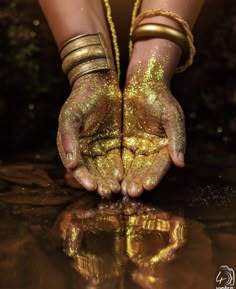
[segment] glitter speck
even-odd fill
[[[31,31],[30,33],[30,37],[33,38],[35,38],[37,34],[35,31]]]

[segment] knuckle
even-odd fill
[[[75,124],[80,123],[82,118],[82,114],[78,107],[72,103],[66,102],[63,106],[60,112],[58,119],[59,124],[62,125],[71,125]]]
[[[179,103],[175,103],[177,104],[171,106],[169,110],[170,117],[173,119],[181,121],[184,121],[185,118],[183,110]]]
[[[179,113],[179,111],[176,105],[172,105],[169,109],[171,117],[172,116],[173,116]]]
[[[177,106],[176,106],[179,113],[179,114],[184,115],[184,112],[180,104],[178,103],[177,102]]]

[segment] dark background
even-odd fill
[[[13,159],[20,156],[24,159],[32,158],[57,159],[55,139],[57,128],[57,119],[61,106],[69,94],[70,88],[68,83],[60,68],[61,64],[55,44],[46,22],[36,1],[24,0],[0,0],[0,7],[0,159]],[[236,36],[236,7],[235,0],[207,0],[194,30],[197,53],[194,65],[185,73],[174,77],[172,88],[174,94],[181,104],[185,111],[188,136],[188,146],[187,155],[188,163],[197,163],[211,165],[220,165],[235,166],[236,156],[235,152],[236,138]],[[132,1],[123,1],[112,0],[114,17],[120,38],[123,76],[127,65],[128,43],[128,32]]]

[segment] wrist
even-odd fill
[[[145,64],[149,62],[150,59],[154,59],[162,66],[163,70],[163,81],[169,84],[177,66],[179,62],[182,52],[180,47],[172,42],[164,39],[151,39],[147,40],[139,41],[134,44],[133,50],[128,69],[127,74],[128,78],[137,65],[141,65],[145,66]]]
[[[90,84],[94,84],[105,87],[108,83],[108,81],[112,80],[113,81],[118,83],[117,75],[115,71],[113,70],[109,71],[94,72],[84,75],[76,79],[73,84],[72,89],[73,90],[79,87],[84,86],[83,84],[88,81]],[[91,81],[92,80],[94,81]]]
[[[65,74],[67,74],[71,87],[77,79],[84,75],[90,74],[93,72],[103,72],[107,71],[114,70],[114,64],[111,53],[110,54],[108,49],[107,49],[104,37],[102,33],[97,33],[93,34],[86,34],[75,37],[70,39],[61,46],[60,51],[60,56],[62,60],[62,69]]]

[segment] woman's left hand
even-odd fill
[[[131,196],[136,197],[140,195],[144,189],[151,190],[158,184],[167,171],[171,164],[171,160],[177,166],[184,167],[185,139],[185,133],[184,114],[182,108],[172,94],[169,88],[165,83],[162,77],[162,66],[155,60],[151,60],[143,66],[136,67],[128,80],[124,93],[124,121],[123,130],[124,134],[123,145],[123,160],[125,171],[125,175],[122,184],[122,192]]]

